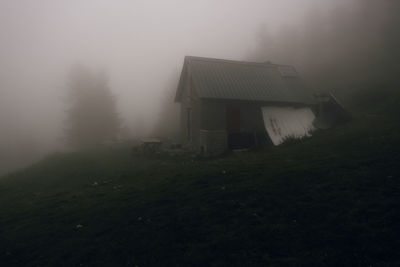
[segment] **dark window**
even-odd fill
[[[241,125],[240,124],[240,109],[236,107],[228,106],[226,109],[226,129],[228,133],[236,133],[240,132]]]

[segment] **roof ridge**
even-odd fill
[[[205,57],[189,56],[185,56],[185,60],[189,60],[190,61],[192,60],[210,62],[226,64],[233,64],[237,65],[237,64],[254,66],[266,68],[266,67],[270,68],[274,68],[282,66],[291,66],[289,65],[284,65],[267,62],[261,63],[263,62],[258,62],[242,61],[225,59],[209,58]]]

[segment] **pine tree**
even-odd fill
[[[116,140],[120,126],[120,122],[118,114],[115,99],[108,85],[108,80],[107,75],[103,72],[95,74],[85,67],[81,65],[75,65],[70,72],[68,84],[68,101],[69,109],[67,110],[66,133],[67,140],[69,144],[76,148],[88,147],[97,145],[104,141]]]

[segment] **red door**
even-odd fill
[[[226,129],[228,133],[236,133],[240,132],[240,109],[235,107],[229,106],[226,109]]]

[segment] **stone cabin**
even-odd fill
[[[294,67],[269,63],[257,63],[186,56],[184,61],[175,99],[181,106],[181,142],[187,147],[207,155],[218,154],[228,149],[240,149],[264,143],[272,143],[277,146],[288,138],[295,138],[309,135],[313,128],[312,124],[315,118],[313,111],[317,105],[312,90],[306,87]]]

